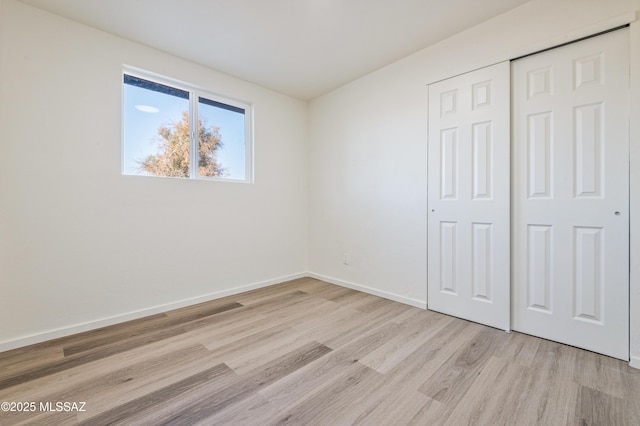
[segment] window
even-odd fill
[[[224,98],[193,87],[147,73],[125,69],[123,76],[123,143],[122,174],[240,181],[249,183],[252,179],[251,108],[248,104]]]

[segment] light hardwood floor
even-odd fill
[[[515,332],[509,333],[310,279],[302,279],[0,354],[0,401],[36,402],[36,412],[0,412],[0,424],[175,425],[274,425],[278,424],[341,425],[640,425],[640,373],[621,361]],[[40,402],[87,402],[82,412],[41,411]]]

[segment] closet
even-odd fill
[[[512,61],[501,63],[429,85],[428,200],[428,308],[506,330],[511,329],[628,360],[629,351],[629,30],[625,28]]]

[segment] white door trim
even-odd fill
[[[630,122],[630,366],[640,369],[640,120],[633,118]],[[640,117],[640,20],[630,23],[630,80],[631,94],[630,117]]]

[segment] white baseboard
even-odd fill
[[[363,292],[419,308],[426,309],[426,302],[375,289],[358,284],[310,272],[302,272],[259,282],[203,295],[127,313],[56,329],[23,337],[17,339],[0,342],[0,352],[6,351],[46,341],[116,324],[205,302],[293,280],[308,277],[315,278],[329,283]],[[640,358],[637,362],[640,369]]]
[[[6,351],[54,339],[95,329],[128,321],[197,304],[248,291],[269,286],[300,278],[308,277],[309,275],[303,272],[237,287],[192,298],[184,299],[179,301],[152,307],[136,311],[97,320],[56,329],[4,342],[0,342],[0,352]]]
[[[638,369],[640,369],[640,357],[638,356],[631,356],[629,364],[632,367]]]
[[[426,302],[416,299],[410,298],[396,294],[375,289],[362,285],[315,273],[309,271],[308,275],[309,277],[318,279],[329,283],[348,288],[370,294],[401,303],[424,309],[427,307]]]

